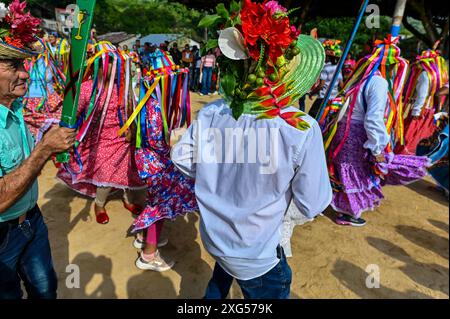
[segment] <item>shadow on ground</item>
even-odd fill
[[[408,240],[421,247],[427,250],[431,251],[448,260],[449,258],[449,242],[447,238],[443,237],[431,232],[417,227],[411,226],[402,225],[398,225],[395,227],[398,233]]]
[[[419,299],[432,298],[426,295],[419,292],[410,290],[406,292],[400,292],[387,287],[380,284],[380,288],[368,288],[366,285],[366,281],[368,274],[365,270],[350,262],[340,259],[335,262],[332,273],[340,282],[343,285],[361,298],[366,299],[387,299],[385,298],[394,299],[421,298]]]
[[[129,279],[127,286],[128,298],[202,298],[208,282],[212,274],[212,270],[208,264],[202,259],[200,244],[196,241],[197,237],[197,232],[196,223],[198,220],[198,214],[190,214],[184,217],[179,217],[174,223],[166,222],[164,226],[163,235],[169,237],[169,244],[160,250],[163,256],[176,262],[173,270],[179,275],[180,281],[180,286],[179,291],[176,291],[174,284],[164,273],[160,273],[149,271],[142,271],[142,273]],[[162,292],[161,287],[165,287]]]
[[[448,199],[445,195],[445,193],[438,188],[437,188],[436,184],[424,179],[419,180],[419,181],[406,185],[406,187],[425,197],[437,202],[443,205],[448,206]]]
[[[56,183],[50,190],[45,193],[44,198],[50,199],[40,207],[43,213],[44,218],[49,229],[49,238],[51,243],[54,266],[58,276],[59,282],[59,287],[58,292],[65,288],[65,280],[68,274],[65,269],[71,262],[69,259],[69,241],[68,236],[75,226],[81,221],[87,221],[91,218],[90,214],[92,199],[82,196],[71,190],[61,183]],[[75,216],[71,221],[71,210],[70,203],[77,198],[85,200],[85,205]]]
[[[441,291],[447,295],[449,294],[449,269],[435,263],[431,264],[423,263],[413,259],[404,249],[397,245],[383,239],[372,237],[368,237],[367,240],[370,245],[385,254],[404,263],[404,265],[399,268],[403,273],[416,283],[428,288]],[[411,296],[407,298],[416,298]]]

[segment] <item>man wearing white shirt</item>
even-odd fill
[[[237,280],[246,298],[288,298],[292,274],[280,245],[283,218],[292,197],[300,212],[309,218],[316,216],[328,206],[331,200],[331,189],[327,170],[321,131],[316,121],[309,116],[303,117],[312,127],[304,132],[291,126],[280,118],[261,120],[257,120],[255,115],[243,114],[236,121],[233,117],[231,109],[222,99],[206,106],[199,112],[198,120],[193,123],[172,150],[171,156],[174,163],[183,173],[195,179],[196,196],[201,214],[200,231],[205,248],[217,261],[212,278],[206,292],[206,298],[226,298],[234,277]],[[292,107],[288,107],[285,112],[297,111]]]

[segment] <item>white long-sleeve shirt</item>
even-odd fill
[[[414,103],[412,109],[412,116],[418,116],[420,115],[422,110],[426,103],[427,99],[429,95],[430,88],[428,87],[430,86],[429,79],[426,72],[424,70],[419,76],[417,81],[416,88],[416,95]]]
[[[223,100],[219,100],[204,107],[198,114],[198,120],[193,123],[172,150],[171,155],[173,163],[185,174],[195,178],[195,191],[201,215],[200,232],[204,246],[224,270],[237,279],[247,280],[262,276],[279,263],[276,253],[276,247],[280,244],[283,219],[292,197],[296,205],[305,216],[311,218],[322,212],[331,202],[332,192],[328,175],[321,131],[316,121],[308,115],[303,118],[312,126],[307,131],[301,131],[289,125],[281,118],[257,120],[255,115],[244,114],[235,120],[230,109]],[[299,111],[291,107],[284,111]]]
[[[328,89],[329,85],[330,85],[337,68],[337,67],[338,66],[333,64],[329,62],[324,65],[324,67],[321,72],[320,76],[320,80],[324,81],[324,85],[321,89],[319,93],[319,98],[324,98]],[[340,71],[337,79],[334,85],[331,93],[330,98],[331,99],[335,98],[339,92],[339,83],[343,81],[342,71],[341,73]]]
[[[364,91],[365,83],[362,84],[352,115],[352,120],[355,120],[363,122],[368,139],[364,144],[364,148],[370,150],[374,156],[381,154],[388,144],[390,139],[384,122],[384,115],[388,99],[388,83],[381,75],[376,75],[372,77],[365,90]],[[367,111],[365,110],[363,97],[365,97]]]

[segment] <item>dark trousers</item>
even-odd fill
[[[278,264],[268,272],[262,276],[249,280],[237,280],[245,299],[288,299],[290,294],[290,288],[292,277],[292,273],[282,248],[278,246],[277,251],[278,257],[280,260]],[[216,262],[212,278],[207,287],[204,299],[225,299],[229,292],[234,278],[224,271],[217,262]]]
[[[191,71],[191,76],[190,87],[191,91],[196,91],[199,89],[199,85],[200,69],[198,68],[192,68]]]
[[[311,117],[316,118],[316,117],[320,111],[320,108],[322,104],[323,100],[323,98],[317,98],[311,107],[311,108],[308,113]]]
[[[306,102],[305,104],[306,96],[305,94],[304,96],[302,96],[299,100],[299,107],[300,111],[305,112]]]
[[[21,225],[5,222],[0,224],[0,299],[21,299],[23,295],[21,287],[21,281],[23,281],[29,299],[55,299],[57,295],[57,278],[53,265],[48,235],[48,231],[38,206],[36,206],[27,214],[27,218]]]

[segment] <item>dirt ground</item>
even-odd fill
[[[292,241],[293,257],[288,260],[293,271],[292,298],[449,298],[449,214],[448,199],[433,187],[433,183],[427,179],[405,187],[385,187],[386,199],[380,208],[364,215],[368,223],[364,228],[351,228],[338,226],[330,220],[331,210],[311,223],[296,227]],[[55,179],[56,170],[50,162],[39,177],[40,196],[39,203],[48,226],[54,261],[59,278],[59,298],[201,298],[212,273],[213,260],[203,248],[198,231],[199,216],[195,214],[166,223],[163,235],[169,237],[169,244],[161,250],[163,254],[177,262],[173,270],[162,273],[138,270],[134,265],[138,250],[132,247],[133,237],[127,237],[127,231],[133,220],[131,214],[123,208],[120,194],[113,196],[107,206],[111,221],[106,226],[95,223],[92,200],[77,195]],[[366,281],[374,266],[379,272],[380,288],[367,288]],[[195,111],[213,98],[193,94],[192,99]],[[74,268],[70,264],[79,267],[80,287],[73,287]],[[239,288],[235,283],[230,294],[230,298],[243,298]]]

